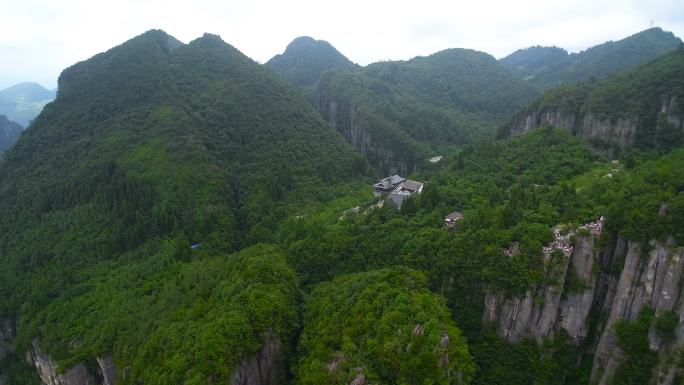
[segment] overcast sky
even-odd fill
[[[328,41],[353,61],[363,65],[379,60],[406,59],[454,47],[471,48],[487,52],[499,58],[521,48],[533,45],[556,45],[575,52],[608,40],[617,40],[647,28],[652,23],[684,37],[684,3],[680,0],[580,0],[564,1],[542,0],[461,1],[413,0],[346,0],[331,2],[319,0],[274,0],[270,1],[240,0],[0,0],[0,89],[22,81],[35,81],[49,88],[56,87],[57,77],[65,67],[106,50],[150,29],[160,28],[186,43],[208,31],[217,34],[249,56],[262,63],[283,50],[288,43],[297,36],[307,35]]]

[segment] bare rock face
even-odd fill
[[[674,248],[672,240],[664,243],[651,242],[650,252],[644,253],[642,244],[630,242],[625,262],[610,310],[609,319],[596,349],[592,374],[592,381],[599,384],[606,384],[619,365],[621,355],[614,336],[612,334],[612,327],[619,319],[634,320],[645,305],[655,311],[656,316],[665,312],[676,311],[679,317],[679,325],[676,330],[677,337],[672,346],[666,346],[653,332],[649,333],[650,347],[655,351],[673,353],[677,349],[684,345],[684,303],[682,299],[680,283],[684,269],[684,247]],[[656,384],[669,384],[674,378],[673,360],[661,360],[658,371],[666,375],[656,377]],[[670,376],[672,380],[665,380]]]
[[[57,369],[57,365],[46,353],[42,351],[38,340],[34,340],[32,345],[33,349],[27,353],[27,359],[35,366],[44,385],[95,385],[96,383],[83,363],[78,364],[70,368],[63,373],[58,373]]]
[[[577,135],[596,147],[598,151],[611,158],[617,157],[623,151],[634,143],[637,131],[641,123],[638,116],[633,116],[618,118],[607,118],[598,116],[591,112],[569,111],[562,111],[558,109],[543,109],[536,111],[532,111],[519,117],[506,127],[510,136],[522,135],[536,128],[548,125],[569,130],[573,135]],[[676,96],[666,97],[658,112],[657,124],[660,128],[665,125],[684,130],[684,114],[678,108],[678,101]]]
[[[397,153],[392,149],[401,148],[406,149],[411,147],[408,137],[404,138],[392,138],[377,136],[371,133],[372,124],[367,122],[363,113],[362,109],[350,102],[336,100],[328,96],[324,91],[315,96],[314,105],[321,114],[356,150],[382,169],[391,174],[408,174],[415,169],[417,160],[410,156],[411,151],[404,151],[404,153]]]
[[[117,381],[117,373],[115,364],[112,355],[106,355],[108,356],[100,357],[96,358],[102,377],[102,385],[116,385]]]
[[[252,357],[243,359],[239,366],[235,368],[231,376],[230,385],[276,385],[280,374],[282,374],[281,350],[282,346],[280,341],[275,335],[271,335],[257,355]]]
[[[569,242],[570,234],[562,234],[558,228],[554,231],[555,239],[549,246],[543,248],[544,261],[546,276],[545,283],[539,286],[530,288],[522,298],[513,298],[505,299],[501,293],[488,293],[485,298],[485,308],[483,319],[487,322],[494,322],[498,325],[497,331],[500,336],[508,341],[515,342],[529,336],[533,337],[539,342],[552,334],[558,318],[562,296],[562,289],[573,250]]]
[[[652,309],[657,317],[665,313],[674,313],[679,321],[672,339],[664,340],[652,325],[648,337],[651,350],[658,353],[658,362],[653,374],[652,385],[673,385],[676,378],[682,374],[676,358],[684,347],[684,247],[676,247],[674,239],[670,238],[664,241],[653,241],[646,245],[625,240],[619,237],[601,248],[596,245],[604,224],[602,219],[596,222],[585,224],[571,251],[564,249],[564,239],[556,231],[556,241],[543,249],[545,258],[562,250],[566,251],[563,258],[551,264],[545,262],[547,278],[560,276],[554,285],[544,284],[530,288],[523,297],[505,298],[501,293],[490,293],[486,294],[483,320],[495,323],[499,335],[512,343],[531,336],[539,342],[556,331],[564,329],[577,346],[586,339],[589,331],[589,315],[593,312],[607,314],[607,319],[599,324],[600,339],[595,347],[591,383],[602,385],[607,384],[620,365],[623,356],[612,333],[615,323],[621,320],[635,320],[644,306]],[[609,271],[616,267],[622,267],[619,277]],[[570,292],[564,285],[570,285],[569,276],[575,281]],[[561,291],[566,294],[561,298]]]
[[[595,236],[579,236],[571,258],[571,265],[569,268],[574,269],[576,279],[580,281],[583,290],[576,292],[568,292],[565,299],[560,302],[560,317],[558,320],[558,326],[566,331],[573,341],[578,344],[586,338],[589,330],[589,326],[587,321],[594,302],[598,278],[595,267],[600,261],[599,251],[595,249]]]
[[[684,111],[680,111],[678,107],[678,100],[677,96],[672,96],[663,103],[660,113],[661,118],[664,118],[665,122],[666,122],[676,128],[684,129]]]
[[[572,113],[565,113],[555,110],[551,110],[547,111],[535,111],[523,116],[516,121],[509,127],[511,136],[516,136],[524,134],[534,129],[548,124],[560,128],[564,128],[575,132],[577,121],[576,114]]]

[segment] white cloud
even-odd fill
[[[36,81],[53,88],[60,70],[76,62],[86,59],[149,29],[160,28],[186,42],[208,32],[220,34],[223,39],[256,60],[263,62],[282,50],[294,37],[305,35],[329,41],[352,60],[364,64],[379,60],[404,59],[453,47],[473,48],[501,57],[517,49],[537,44],[561,46],[571,51],[578,51],[607,40],[616,40],[649,27],[651,22],[684,37],[684,9],[678,0],[604,0],[544,1],[540,0],[498,1],[384,0],[368,1],[354,0],[332,3],[315,0],[268,1],[230,0],[129,0],[105,1],[83,0],[0,0],[3,17],[0,29],[0,89],[20,81]]]

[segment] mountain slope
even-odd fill
[[[55,98],[55,91],[50,91],[35,83],[21,83],[0,91],[0,115],[6,115],[9,119],[17,122],[26,128],[34,118],[40,113],[44,106]]]
[[[290,84],[299,89],[306,90],[314,86],[319,79],[322,73],[331,69],[345,69],[352,70],[360,68],[348,59],[327,42],[322,40],[316,40],[307,36],[303,36],[295,39],[287,46],[283,54],[279,54],[270,59],[264,66],[272,69]]]
[[[671,53],[623,74],[614,75],[601,81],[586,83],[563,85],[548,91],[536,101],[514,117],[499,132],[500,137],[522,134],[542,125],[549,124],[567,129],[586,140],[609,156],[616,156],[632,146],[642,149],[654,149],[669,150],[684,144],[684,47],[680,47]]]
[[[314,104],[321,114],[361,153],[369,156],[371,163],[388,172],[411,172],[431,154],[471,142],[476,138],[486,135],[508,115],[522,106],[534,96],[532,89],[509,73],[489,55],[471,50],[451,49],[425,57],[420,57],[405,61],[375,63],[355,72],[337,70],[325,73],[313,93]]]
[[[670,32],[665,32],[661,28],[655,27],[638,33],[621,40],[614,42],[610,41],[590,48],[584,51],[568,55],[566,51],[555,47],[533,47],[519,50],[500,60],[502,64],[530,83],[541,89],[547,89],[562,82],[584,81],[593,78],[602,78],[614,73],[634,68],[669,52],[683,43]]]
[[[305,317],[304,336],[300,345],[305,354],[299,365],[305,375],[321,374],[318,383],[325,383],[330,374],[320,369],[327,363],[338,364],[341,379],[350,379],[347,362],[359,362],[352,352],[368,334],[362,325],[379,326],[386,318],[368,320],[355,309],[371,311],[380,288],[358,300],[343,294],[372,270],[400,266],[424,271],[431,290],[444,296],[458,327],[462,330],[477,369],[471,384],[565,384],[677,384],[684,371],[680,363],[684,327],[684,148],[662,155],[644,153],[625,162],[610,162],[566,130],[544,126],[525,135],[494,142],[482,141],[444,159],[442,167],[432,175],[411,210],[398,210],[390,205],[379,207],[370,199],[340,221],[336,215],[307,216],[282,228],[285,249],[304,286],[322,282],[312,292]],[[445,228],[444,216],[455,211],[463,212],[464,218],[452,232]],[[367,346],[381,351],[387,338],[371,334]],[[340,335],[350,336],[334,356],[330,352]],[[394,312],[386,320],[402,320],[411,312]],[[388,327],[392,338],[400,338],[402,328]],[[375,364],[363,364],[363,373]],[[393,353],[370,356],[389,358]],[[405,363],[416,357],[396,361]]]
[[[453,324],[443,298],[428,291],[425,276],[417,271],[404,268],[394,268],[340,276],[333,281],[320,284],[312,292],[305,311],[303,336],[299,348],[302,355],[297,372],[297,384],[308,385],[324,384],[375,383],[379,384],[424,383],[440,384],[469,383],[475,369],[460,330]]]
[[[20,125],[12,121],[8,120],[6,116],[0,114],[0,156],[5,151],[11,147],[18,139],[23,129]]]
[[[248,360],[264,348],[286,351],[294,318],[292,297],[294,281],[277,249],[261,247],[244,258],[270,261],[273,273],[253,265],[223,278],[222,271],[233,271],[234,250],[271,238],[280,219],[312,203],[337,195],[365,164],[337,132],[330,128],[305,100],[280,79],[213,35],[206,35],[185,45],[161,31],[151,31],[65,70],[59,78],[59,94],[19,139],[0,167],[0,318],[13,323],[18,316],[17,355],[28,350],[37,366],[53,361],[51,377],[57,364],[72,374],[90,375],[96,358],[115,362],[120,376],[131,365],[127,382],[168,383],[180,378],[195,381],[225,381],[254,369]],[[207,318],[207,309],[237,295],[249,295],[247,307],[234,314],[219,312]],[[193,350],[224,355],[225,366],[182,364]],[[158,371],[148,371],[149,364],[174,354],[174,363],[165,361]],[[175,270],[180,274],[174,288],[165,283]],[[197,334],[181,337],[189,323]],[[84,317],[97,307],[96,318]],[[268,276],[253,277],[256,270]]]

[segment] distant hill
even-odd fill
[[[371,163],[388,172],[409,173],[431,154],[468,143],[489,133],[512,113],[528,103],[535,95],[531,87],[513,75],[488,54],[467,49],[450,49],[425,57],[419,57],[405,61],[394,61],[374,63],[358,71],[335,70],[324,73],[313,93],[312,99],[317,109],[358,151],[367,156]]]
[[[15,122],[8,120],[6,116],[0,114],[0,156],[6,150],[12,146],[17,140],[22,131],[22,126]]]
[[[26,128],[30,123],[42,110],[44,106],[55,98],[55,90],[50,91],[36,83],[21,83],[0,91],[0,115],[6,115],[9,119],[17,122]]]
[[[330,44],[326,41],[320,40],[316,40],[307,36],[303,36],[295,39],[289,44],[283,54],[278,54],[268,61],[265,66],[273,70],[289,83],[299,89],[305,89],[313,87],[319,79],[322,73],[331,69],[349,69],[351,70],[360,68],[348,59]]]
[[[563,49],[555,47],[543,47],[537,46],[519,50],[501,59],[499,62],[539,89],[547,89],[562,82],[584,81],[593,78],[602,78],[610,74],[630,69],[654,59],[675,49],[683,42],[673,34],[656,27],[638,33],[621,40],[614,42],[610,41],[590,48],[579,53],[569,54]]]
[[[68,373],[90,373],[97,354],[107,353],[122,372],[131,372],[127,382],[164,384],[211,378],[214,383],[230,383],[230,375],[251,375],[257,368],[242,360],[267,348],[274,371],[295,328],[296,279],[278,249],[258,247],[253,252],[230,254],[247,246],[272,239],[283,216],[298,214],[309,205],[341,195],[365,169],[366,162],[320,116],[307,101],[282,80],[216,36],[208,34],[186,45],[156,29],[66,69],[59,78],[59,93],[5,155],[0,172],[0,319],[18,317],[29,322],[19,330],[17,350],[52,360]],[[79,316],[60,317],[65,312]],[[194,290],[177,289],[190,285]],[[41,341],[31,346],[33,337]]]
[[[672,52],[630,71],[610,76],[600,81],[560,85],[548,91],[537,100],[517,115],[499,131],[499,137],[518,135],[547,124],[567,129],[588,141],[595,147],[610,156],[617,156],[629,148],[669,150],[684,145],[684,47],[680,46]]]

